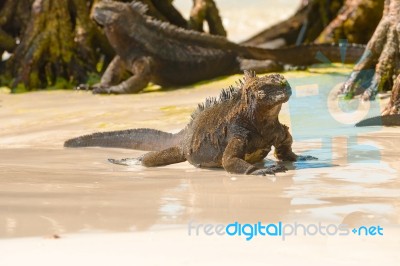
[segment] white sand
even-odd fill
[[[101,96],[83,92],[65,91],[39,92],[15,95],[0,94],[0,238],[0,265],[205,265],[263,265],[274,262],[284,265],[397,265],[399,261],[399,198],[400,192],[398,155],[400,155],[399,128],[379,128],[357,129],[350,125],[331,123],[345,117],[335,100],[328,92],[346,75],[339,75],[349,69],[333,68],[337,75],[327,75],[303,73],[286,73],[296,93],[281,111],[281,120],[290,125],[295,139],[294,150],[318,156],[320,161],[289,164],[290,171],[275,178],[263,177],[231,176],[223,171],[198,169],[186,163],[151,169],[140,167],[125,167],[109,164],[107,158],[137,157],[144,152],[116,149],[89,148],[85,149],[65,149],[61,146],[66,139],[91,132],[142,127],[150,127],[175,132],[185,125],[193,108],[207,96],[218,95],[219,89],[235,82],[236,76],[190,88],[120,96]],[[385,236],[367,237],[294,237],[286,240],[257,237],[247,243],[243,238],[221,237],[188,237],[186,224],[192,220],[202,223],[258,222],[345,223],[352,227],[364,225],[380,225],[384,227]],[[366,109],[379,114],[380,101],[361,106],[353,119],[358,119]],[[344,102],[341,108],[351,108],[355,102]],[[51,239],[56,233],[61,239]]]
[[[139,233],[107,234],[90,234],[68,235],[60,239],[51,239],[35,238],[0,240],[0,265],[39,265],[43,266],[52,265],[96,265],[100,266],[121,265],[267,265],[271,264],[284,265],[333,265],[397,265],[400,260],[399,249],[399,229],[390,231],[386,237],[372,239],[351,237],[344,239],[339,237],[327,238],[314,238],[298,237],[284,242],[278,239],[259,238],[249,242],[239,238],[203,237],[189,237],[184,229],[176,230],[155,230],[151,232]]]

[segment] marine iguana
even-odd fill
[[[223,167],[227,172],[239,174],[265,175],[285,171],[286,167],[279,165],[262,168],[256,167],[253,163],[260,162],[270,151],[273,145],[275,149],[275,156],[280,160],[289,161],[317,159],[311,156],[298,156],[292,150],[292,137],[287,126],[280,123],[278,117],[282,104],[287,101],[291,95],[291,87],[285,78],[279,74],[272,74],[261,77],[257,77],[254,72],[245,71],[244,81],[238,82],[236,87],[231,87],[222,91],[218,99],[209,97],[204,103],[199,105],[197,109],[192,115],[190,123],[183,130],[176,134],[168,133],[152,129],[138,129],[110,132],[96,133],[72,139],[65,142],[64,147],[80,147],[95,146],[129,148],[147,150],[153,150],[139,158],[118,160],[110,159],[113,163],[126,165],[139,164],[149,167],[161,166],[186,161],[197,167],[204,167],[208,168]]]
[[[117,94],[138,92],[147,86],[149,82],[163,86],[179,86],[186,85],[220,76],[240,73],[244,70],[253,70],[259,72],[269,72],[282,70],[282,63],[302,66],[321,62],[315,57],[318,52],[322,53],[333,62],[342,62],[342,57],[339,47],[331,44],[302,46],[277,49],[265,49],[247,46],[234,43],[221,36],[216,36],[180,28],[166,22],[162,22],[146,15],[146,6],[139,2],[124,3],[113,1],[106,1],[97,3],[93,9],[92,18],[103,28],[106,35],[117,55],[109,65],[102,77],[100,83],[91,87],[83,84],[77,88],[93,89],[93,93],[113,93]],[[345,63],[358,61],[364,50],[364,46],[356,45],[348,45],[346,49]],[[132,75],[124,81],[124,76],[128,72]]]

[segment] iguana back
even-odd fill
[[[139,2],[125,3],[108,1],[99,3],[94,7],[93,17],[99,25],[102,25],[109,41],[115,50],[118,56],[109,66],[100,83],[93,87],[95,93],[130,93],[140,91],[150,82],[163,86],[186,85],[224,75],[238,73],[244,70],[253,70],[259,72],[267,72],[283,70],[279,63],[298,65],[307,65],[320,62],[316,56],[318,52],[324,54],[332,61],[354,62],[363,54],[363,47],[351,45],[347,47],[346,57],[340,52],[345,50],[331,44],[319,45],[309,45],[276,49],[266,49],[241,45],[231,42],[222,36],[214,36],[194,31],[179,28],[166,22],[162,22],[145,15],[146,7]],[[120,78],[126,70],[132,73],[132,77],[124,81]]]

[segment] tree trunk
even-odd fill
[[[303,0],[300,7],[296,13],[288,19],[268,28],[256,35],[243,42],[245,45],[268,46],[277,40],[281,40],[285,41],[280,45],[291,45],[310,42],[313,42],[336,15],[343,5],[344,0],[333,0],[329,1],[323,0]]]
[[[313,42],[320,43],[333,42],[337,43],[341,39],[345,39],[349,42],[356,43],[367,43],[380,19],[382,14],[384,0],[332,0],[328,1],[324,0],[304,0],[299,9],[292,17],[265,30],[253,37],[243,42],[248,45],[269,46],[279,39],[284,40],[280,45],[296,45]]]
[[[0,56],[6,51],[13,54],[4,67],[4,63],[0,61],[0,76],[8,73],[14,77],[12,84],[13,91],[30,90],[52,86],[61,86],[69,87],[73,84],[86,83],[90,73],[98,73],[104,70],[113,57],[114,53],[103,33],[90,18],[90,9],[98,0],[0,0]],[[172,0],[139,0],[149,6],[148,14],[161,20],[169,22],[183,28],[188,28],[189,24],[175,8],[172,4]],[[198,18],[198,13],[192,10],[192,15],[196,21],[206,20],[209,24],[210,32],[214,34],[226,35],[219,17],[219,11],[212,0],[198,0],[206,3],[205,18]],[[114,1],[131,2],[131,0],[116,0]]]
[[[223,26],[221,17],[220,17],[218,8],[213,0],[193,0],[193,7],[191,12],[189,24],[189,28],[198,31],[203,31],[203,25],[205,21],[207,22],[210,34],[226,36],[227,34]]]
[[[386,0],[382,19],[375,31],[373,36],[369,42],[360,62],[355,66],[349,78],[342,88],[342,92],[349,98],[362,93],[362,99],[367,100],[374,99],[377,93],[383,91],[392,89],[395,80],[397,79],[395,90],[392,95],[392,99],[390,104],[398,104],[398,89],[399,85],[398,76],[400,72],[400,56],[399,52],[400,38],[400,0]],[[393,105],[386,109],[397,109]],[[375,71],[370,71],[372,69]]]
[[[393,86],[392,93],[390,101],[382,113],[382,115],[387,115],[400,114],[400,74],[399,74],[396,79]]]
[[[345,39],[351,43],[355,43],[366,44],[372,35],[382,16],[382,13],[384,0],[346,0],[343,7],[339,11],[336,17],[324,29],[318,37],[317,37],[315,42],[320,43],[338,42],[341,39]]]
[[[148,15],[152,16],[160,20],[165,21],[182,28],[191,29],[198,31],[204,31],[203,26],[204,22],[208,23],[209,32],[210,34],[226,36],[226,32],[223,26],[219,11],[214,1],[215,0],[193,0],[193,4],[190,15],[189,21],[186,21],[176,8],[172,4],[173,0],[138,0],[148,6]],[[130,2],[130,0],[120,0],[123,2]]]
[[[83,82],[87,79],[88,73],[97,71],[95,67],[99,57],[96,53],[97,46],[96,37],[99,36],[94,25],[90,20],[89,15],[90,1],[85,1],[73,0],[67,1],[35,0],[32,6],[31,17],[20,44],[18,45],[10,62],[12,73],[15,78],[12,88],[22,85],[29,89],[36,88],[43,88],[47,86],[53,86],[58,81],[63,79],[70,83]]]
[[[172,0],[152,0],[153,3],[155,7],[158,11],[160,13],[165,17],[165,21],[171,22],[170,23],[183,28],[187,28],[188,27],[188,23],[183,17],[180,13],[172,4]],[[150,2],[152,1],[148,0],[146,0]]]
[[[17,44],[16,38],[20,36],[21,32],[24,32],[28,23],[30,16],[30,11],[33,0],[2,0],[0,3],[0,56],[4,51],[11,52],[16,48]]]

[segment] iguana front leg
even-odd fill
[[[148,167],[164,166],[167,165],[186,161],[184,154],[181,147],[176,146],[165,149],[161,151],[149,152],[138,158],[127,158],[119,160],[111,159],[108,160],[114,164],[127,165],[142,165]]]
[[[263,175],[263,176],[269,174],[273,175],[278,172],[285,172],[287,169],[283,166],[278,166],[280,165],[273,166],[266,168],[260,169],[244,160],[245,154],[245,150],[246,140],[242,138],[238,137],[233,137],[229,142],[223,154],[222,163],[225,170],[230,173],[240,174]]]
[[[124,72],[126,72],[126,67],[123,61],[118,55],[113,58],[113,59],[108,66],[106,70],[102,76],[101,79],[100,83],[93,85],[93,88],[102,87],[108,87],[112,85],[120,83],[123,77]]]
[[[134,61],[131,68],[132,76],[126,80],[116,85],[110,86],[106,86],[102,85],[96,88],[93,88],[93,93],[109,93],[118,94],[135,93],[140,91],[145,88],[148,84],[151,78],[152,60],[148,57],[143,57]]]
[[[312,156],[306,156],[296,155],[292,150],[292,146],[293,140],[288,127],[284,125],[282,125],[282,133],[279,135],[282,137],[277,139],[275,145],[274,143],[275,151],[275,157],[280,160],[285,161],[296,161],[313,160],[317,160],[317,158]]]
[[[122,59],[118,56],[115,56],[112,61],[108,65],[106,70],[102,76],[100,82],[90,86],[91,85],[85,84],[79,84],[77,87],[78,90],[96,90],[100,88],[107,88],[113,85],[120,83],[123,78],[124,75],[127,71],[125,64]]]

